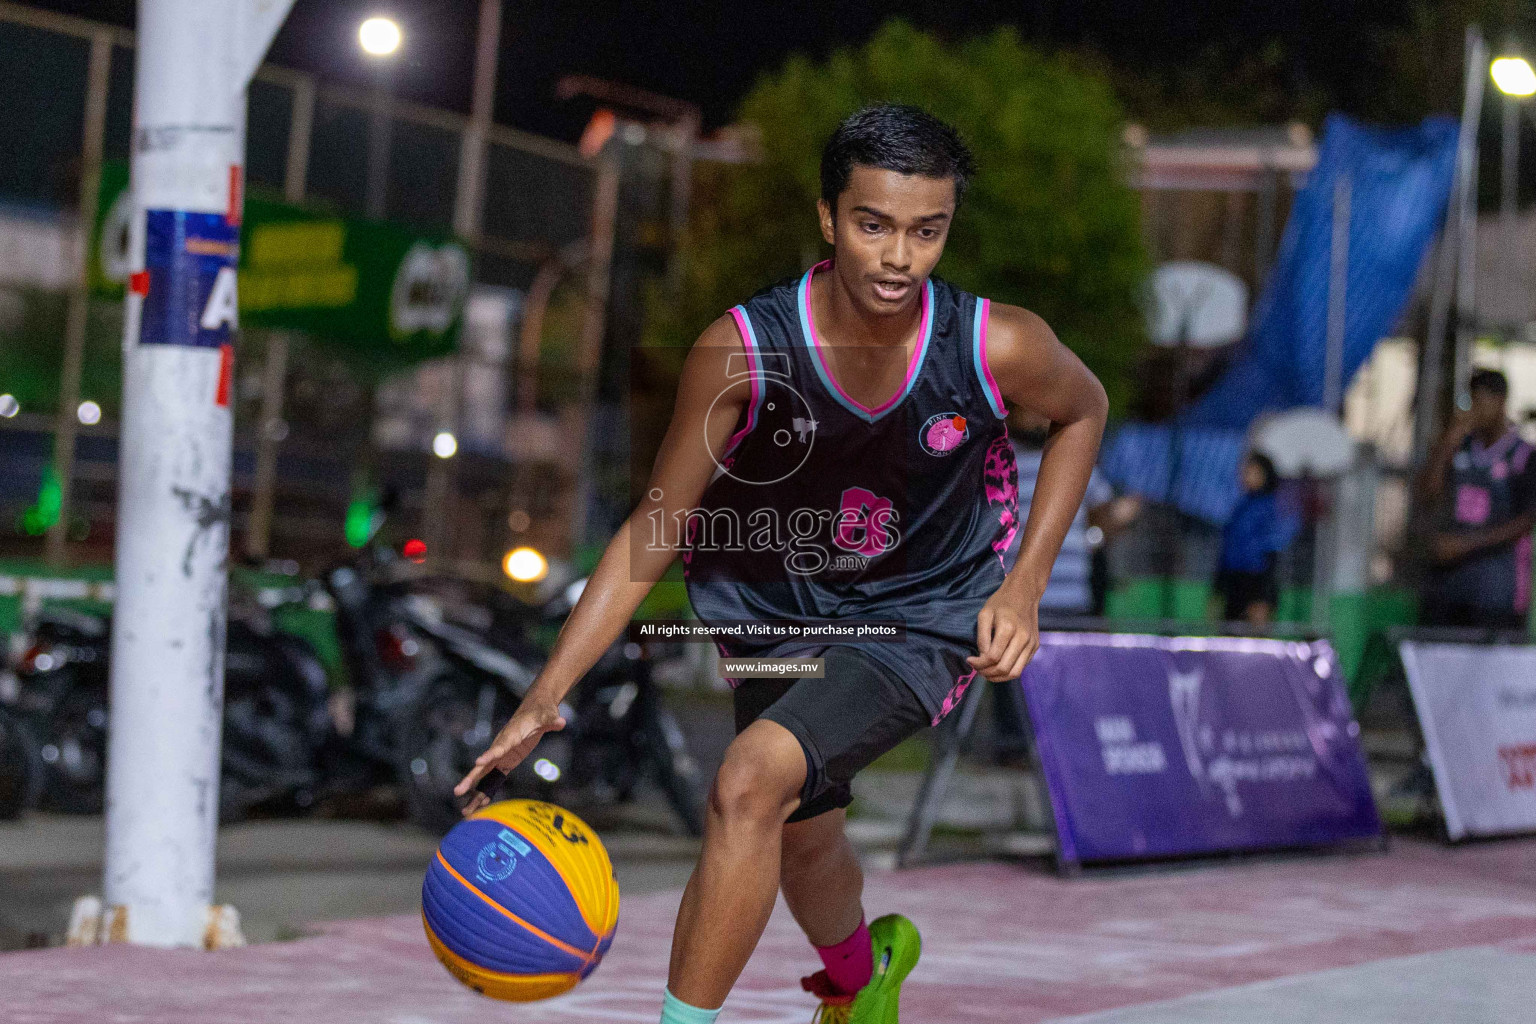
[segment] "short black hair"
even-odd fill
[[[881,104],[866,107],[846,117],[837,127],[823,149],[820,168],[821,197],[835,209],[838,196],[846,189],[855,164],[916,176],[953,179],[957,205],[976,169],[971,151],[953,127],[918,107],[900,104]]]
[[[1468,387],[1469,392],[1483,391],[1501,398],[1507,398],[1509,391],[1509,384],[1506,376],[1500,371],[1487,368],[1481,368],[1474,371],[1469,378]]]

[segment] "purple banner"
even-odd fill
[[[1062,863],[1156,858],[1228,851],[1309,847],[1380,836],[1381,830],[1352,713],[1331,645],[1260,639],[1049,633],[1021,679],[1056,820]]]

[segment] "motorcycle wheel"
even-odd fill
[[[40,755],[45,765],[40,805],[49,810],[72,814],[99,814],[104,808],[108,710],[105,690],[98,687],[73,687],[62,698],[50,721],[49,735],[41,742]]]
[[[297,810],[295,795],[314,783],[313,757],[307,742],[303,712],[290,695],[269,687],[245,687],[236,695],[225,697],[220,790],[221,822],[238,821],[259,807],[284,811]]]
[[[674,715],[667,708],[659,708],[647,723],[644,731],[655,780],[662,790],[672,810],[689,836],[697,838],[703,835],[704,786],[698,766],[687,750],[684,735]]]
[[[401,730],[397,771],[413,821],[436,834],[446,834],[462,817],[458,800],[452,791],[490,741],[476,734],[479,685],[470,679],[445,674],[431,683]]]
[[[42,765],[35,743],[20,724],[0,709],[0,820],[13,820],[36,803],[42,781]]]

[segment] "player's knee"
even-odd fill
[[[804,781],[804,755],[792,734],[775,724],[761,723],[773,727],[760,729],[755,725],[740,736],[729,747],[710,793],[710,813],[726,821],[780,826],[796,804]]]

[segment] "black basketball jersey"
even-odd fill
[[[923,285],[920,333],[899,391],[873,409],[852,398],[836,381],[808,304],[811,277],[831,262],[823,262],[800,278],[771,287],[731,311],[745,346],[744,358],[733,356],[721,393],[739,389],[747,403],[699,508],[688,520],[683,570],[693,608],[704,624],[760,620],[904,622],[906,638],[897,642],[822,641],[814,643],[732,637],[719,643],[723,654],[733,657],[810,656],[833,644],[853,643],[907,681],[937,722],[951,710],[975,675],[964,656],[976,654],[976,615],[1005,578],[1002,556],[1018,527],[1016,473],[1002,398],[986,362],[987,302],[934,278]]]

